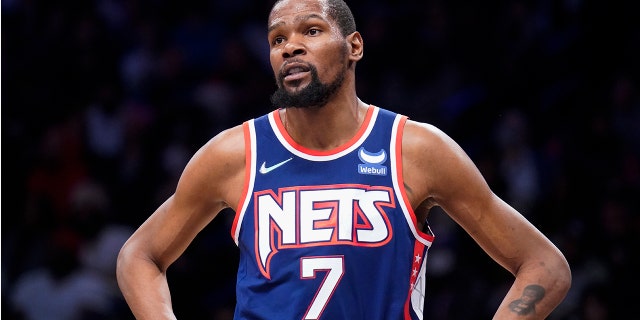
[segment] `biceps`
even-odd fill
[[[534,250],[540,239],[539,234],[527,219],[493,193],[486,199],[479,200],[477,205],[471,204],[468,209],[455,208],[451,214],[485,252],[501,265],[511,272],[515,272],[529,254],[530,250]]]
[[[164,270],[182,254],[200,231],[211,221],[215,215],[208,210],[206,214],[198,210],[203,210],[202,207],[193,206],[183,201],[177,200],[175,195],[169,198],[161,205],[156,210],[141,226],[136,232],[135,237],[137,245],[141,250],[163,270]]]
[[[510,259],[516,258],[518,254],[518,242],[523,240],[519,236],[531,231],[530,224],[515,209],[501,199],[492,191],[479,171],[469,158],[459,157],[454,160],[450,160],[443,171],[443,175],[438,178],[440,182],[436,199],[439,205],[486,251],[495,259],[499,260],[503,263]]]

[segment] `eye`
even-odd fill
[[[284,42],[284,37],[280,36],[275,36],[277,37],[274,37],[272,41],[272,45],[276,45],[280,44]]]
[[[307,34],[311,36],[315,36],[320,34],[321,30],[316,28],[312,28],[307,31]]]

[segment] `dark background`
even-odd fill
[[[170,194],[185,163],[200,146],[223,129],[272,110],[268,99],[275,87],[268,60],[266,21],[271,1],[226,1],[104,0],[82,1],[2,0],[2,319],[22,319],[24,309],[41,310],[48,319],[131,319],[114,279],[115,256],[124,239]],[[573,286],[566,299],[552,315],[551,319],[612,319],[635,313],[638,276],[640,169],[640,33],[637,1],[542,0],[482,1],[359,1],[349,1],[365,44],[365,57],[357,66],[358,94],[363,100],[436,125],[458,141],[476,163],[495,192],[525,215],[565,253],[573,271]],[[429,319],[489,319],[512,277],[491,260],[444,213],[435,210],[430,222],[437,237],[429,256],[426,310]],[[207,227],[168,272],[175,310],[180,319],[231,319],[237,251],[229,233],[230,212],[225,212]],[[60,308],[80,316],[55,316]]]

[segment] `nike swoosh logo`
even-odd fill
[[[266,161],[262,163],[261,168],[260,166],[259,172],[262,174],[266,174],[274,170],[288,162],[292,160],[294,158],[290,158],[288,159],[271,166],[267,167],[266,166]]]

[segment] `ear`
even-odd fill
[[[354,62],[359,61],[363,56],[363,40],[361,34],[357,31],[347,36],[346,40],[349,45],[350,52],[349,53],[349,59]]]

